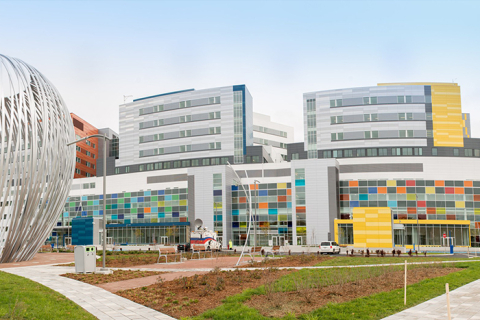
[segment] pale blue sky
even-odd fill
[[[118,105],[123,103],[123,95],[132,95],[136,98],[189,88],[199,89],[246,83],[254,99],[254,111],[271,114],[273,120],[295,126],[295,141],[303,141],[302,94],[306,92],[339,88],[369,86],[382,82],[428,81],[433,82],[457,82],[461,86],[463,111],[472,113],[473,134],[480,138],[480,131],[475,129],[480,123],[480,18],[480,2],[472,1],[171,1],[0,1],[0,53],[19,58],[34,66],[47,76],[59,90],[71,111],[98,127],[110,127],[118,131]]]

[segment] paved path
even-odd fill
[[[114,294],[101,288],[61,276],[59,275],[69,272],[74,272],[74,268],[70,267],[66,267],[44,266],[35,266],[11,268],[6,268],[1,271],[3,271],[24,277],[44,285],[62,294],[74,302],[99,319],[104,320],[149,319],[155,319],[168,320],[173,318]]]
[[[480,297],[480,280],[475,281],[470,283],[450,292],[450,298],[451,314],[452,320],[480,319],[480,308],[478,304]],[[446,295],[444,294],[413,307],[383,319],[388,320],[408,320],[431,319],[448,319],[447,310],[447,304]]]

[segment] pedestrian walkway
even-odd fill
[[[151,319],[169,320],[174,318],[114,294],[101,288],[68,278],[59,275],[74,271],[73,267],[44,266],[35,266],[11,268],[2,269],[2,271],[24,277],[50,288],[58,292],[74,302],[99,319],[104,320]]]
[[[480,280],[475,281],[470,283],[450,292],[450,298],[451,316],[452,320],[480,319],[480,309],[478,306],[478,302],[480,298]],[[383,319],[387,320],[408,320],[431,319],[448,319],[447,310],[447,304],[446,295],[444,294],[413,307]]]

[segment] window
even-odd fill
[[[397,99],[397,103],[404,103],[405,101],[405,97],[403,96],[398,96]]]
[[[364,105],[366,105],[370,104],[370,98],[368,97],[363,97],[363,101]]]
[[[399,130],[399,137],[406,137],[406,130]]]
[[[336,122],[336,116],[331,116],[331,124],[335,124]]]
[[[307,99],[307,112],[315,112],[316,110],[316,104],[315,106],[316,100],[314,99]]]
[[[197,159],[193,159],[191,163],[192,167],[197,166],[199,166],[199,160]]]
[[[379,148],[378,150],[379,156],[385,156],[389,155],[387,153],[387,148]]]
[[[332,156],[332,155],[331,151],[323,151],[323,158],[331,158]]]
[[[153,170],[154,168],[153,164],[147,164],[146,166],[146,170],[149,171]]]
[[[377,149],[367,149],[367,156],[377,156]]]
[[[316,128],[316,115],[314,114],[310,115],[307,115],[307,128]]]
[[[331,141],[336,141],[337,140],[336,137],[336,133],[331,133]]]
[[[372,138],[376,138],[374,139],[378,138],[378,131],[372,131]]]
[[[203,159],[202,164],[202,165],[206,166],[210,165],[210,159]]]
[[[401,149],[399,148],[392,148],[392,156],[400,156],[401,154]]]
[[[344,156],[347,157],[353,157],[353,151],[351,150],[344,150]]]
[[[365,149],[357,149],[356,155],[358,156],[356,157],[365,157]]]
[[[470,157],[473,156],[473,150],[471,149],[464,149],[465,155],[466,157]]]
[[[90,162],[87,161],[86,164],[87,167],[90,167],[91,166]]]
[[[438,154],[437,148],[432,148],[432,154],[433,156],[437,156]]]
[[[371,132],[369,131],[365,131],[364,134],[364,138],[366,139],[370,139],[371,137]]]
[[[125,168],[125,173],[129,173],[130,171],[130,167],[128,166],[126,167]]]
[[[144,165],[140,165],[139,167],[139,171],[144,171],[145,167]]]
[[[413,120],[413,113],[408,113],[406,114],[407,120]]]
[[[76,168],[75,169],[75,173],[80,174],[81,174],[81,173],[80,169]]]
[[[406,103],[412,103],[412,96],[406,96]]]
[[[76,161],[77,163],[81,163],[81,159],[78,157],[76,157]]]
[[[163,165],[164,169],[170,169],[171,167],[171,163],[169,162],[164,162]]]
[[[377,97],[370,97],[370,104],[377,104]]]
[[[474,156],[476,157],[480,157],[480,150],[478,149],[474,149]]]
[[[413,151],[412,148],[402,148],[402,154],[405,156],[409,156],[413,155]]]
[[[453,150],[453,155],[455,156],[459,156],[459,149],[455,148]]]
[[[96,148],[96,145],[92,143],[92,147],[95,148]]]
[[[370,118],[370,114],[364,114],[364,121],[367,122],[371,121]]]
[[[173,167],[176,168],[180,168],[181,166],[181,161],[174,161],[173,163]]]
[[[85,140],[86,144],[89,146],[91,146],[91,142],[89,140]]]
[[[398,120],[405,120],[406,119],[405,114],[406,113],[398,113]]]
[[[378,114],[371,114],[371,121],[378,121]]]
[[[81,148],[78,146],[76,146],[76,151],[81,151]]]
[[[293,153],[291,156],[291,160],[298,160],[299,158],[299,153]]]
[[[120,172],[120,168],[116,167],[118,168],[115,168],[115,174],[119,174]]]
[[[334,150],[333,153],[333,158],[342,158],[343,151],[341,150]]]
[[[407,137],[414,137],[414,131],[412,130],[407,130]]]
[[[190,167],[190,160],[182,160],[182,167]]]
[[[91,156],[91,153],[88,151],[86,151],[86,155],[89,156]]]
[[[433,130],[427,130],[427,138],[433,138]]]
[[[419,156],[423,155],[423,148],[414,148],[414,155],[418,155]]]
[[[162,168],[162,163],[160,162],[156,163],[155,164],[155,170],[161,170]]]

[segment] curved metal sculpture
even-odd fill
[[[75,147],[66,144],[74,139],[74,131],[70,115],[58,91],[38,70],[18,59],[0,55],[0,263],[29,260],[33,257],[49,235],[59,218],[68,195],[73,177],[75,164]]]

